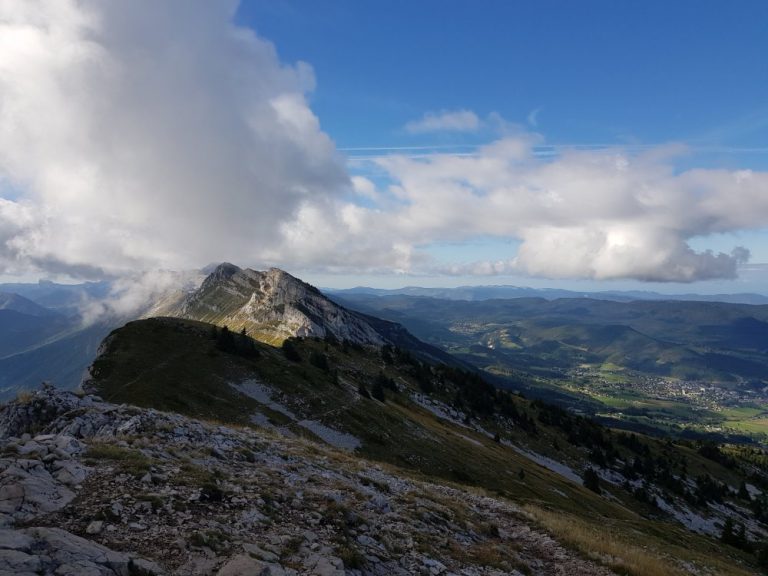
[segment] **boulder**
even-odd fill
[[[217,572],[217,576],[284,576],[286,571],[278,564],[263,562],[248,555],[242,554],[233,557]]]

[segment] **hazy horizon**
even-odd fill
[[[474,276],[440,276],[394,275],[390,274],[346,276],[342,275],[315,273],[311,271],[285,269],[291,274],[320,288],[339,290],[357,288],[368,288],[392,290],[408,288],[446,288],[508,286],[537,289],[557,289],[579,292],[641,291],[672,295],[693,294],[701,295],[756,294],[768,296],[768,264],[756,263],[745,267],[738,278],[734,280],[682,283],[657,283],[626,280],[602,281],[567,279],[558,281],[544,278],[505,275],[480,277]],[[13,284],[37,284],[41,282],[52,282],[64,284],[77,284],[82,283],[62,278],[0,278],[0,285]],[[257,265],[255,269],[266,269]],[[250,267],[235,263],[242,267]]]

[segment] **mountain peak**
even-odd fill
[[[228,262],[222,262],[215,267],[210,273],[209,276],[218,279],[225,279],[230,278],[236,274],[242,271],[242,269],[235,265]]]
[[[289,337],[333,337],[363,345],[381,346],[388,341],[360,315],[349,311],[325,297],[319,290],[279,268],[271,268],[266,271],[243,269],[229,263],[222,263],[215,267],[198,289],[165,308],[153,309],[153,315],[164,315],[203,321],[227,327],[231,330],[246,330],[251,337],[277,345]]]
[[[55,315],[54,312],[26,298],[15,293],[5,292],[0,292],[0,310],[10,310],[31,316],[42,317]]]

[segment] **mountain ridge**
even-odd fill
[[[144,317],[163,316],[186,318],[226,326],[233,331],[245,331],[259,340],[278,345],[289,337],[331,337],[361,345],[382,346],[387,342],[364,318],[329,300],[316,288],[277,268],[261,271],[240,268],[230,263],[221,263],[209,274],[198,288],[145,313]]]
[[[143,314],[142,318],[160,317],[164,316],[194,320],[227,327],[232,332],[246,332],[248,336],[272,345],[280,345],[289,338],[324,338],[377,348],[385,346],[398,346],[425,358],[453,365],[467,365],[445,352],[418,339],[400,324],[350,309],[323,294],[319,289],[278,268],[261,271],[242,268],[226,262],[208,268],[209,273],[196,289],[165,296]]]
[[[44,307],[29,299],[13,292],[4,292],[0,291],[0,310],[10,310],[31,316],[39,317],[57,315],[54,311]]]
[[[418,296],[452,300],[477,301],[496,299],[531,298],[542,298],[547,300],[581,298],[622,302],[637,301],[673,301],[718,302],[755,305],[768,304],[768,296],[756,293],[730,293],[708,294],[687,293],[681,294],[666,294],[652,291],[634,290],[581,291],[552,288],[537,288],[509,285],[469,285],[449,288],[410,286],[392,289],[384,289],[362,286],[341,289],[335,288],[323,288],[323,292],[343,297],[347,295],[358,296],[384,297],[401,295],[408,296]]]

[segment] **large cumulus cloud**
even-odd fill
[[[748,249],[736,245],[728,253],[694,250],[688,242],[696,237],[768,226],[768,173],[711,169],[680,170],[675,167],[686,148],[679,146],[654,147],[640,152],[617,149],[589,150],[564,150],[555,155],[537,155],[541,137],[525,134],[502,138],[470,155],[443,154],[417,158],[396,155],[371,161],[387,174],[393,184],[383,189],[373,189],[372,182],[357,178],[354,185],[372,206],[349,206],[335,228],[346,230],[346,235],[335,234],[337,251],[344,244],[352,245],[358,261],[410,269],[457,274],[485,274],[522,273],[551,278],[636,279],[644,281],[690,282],[704,279],[735,278],[738,265],[750,258]],[[519,249],[506,260],[442,265],[429,261],[422,248],[434,242],[457,241],[486,236],[520,240]]]
[[[302,203],[326,200],[342,191],[349,181],[329,138],[323,133],[305,98],[314,81],[310,67],[281,65],[272,44],[231,23],[237,3],[178,0],[115,2],[96,0],[0,0],[0,269],[6,273],[35,270],[84,277],[159,266],[184,267],[219,259],[250,260],[279,239],[281,223],[294,219]]]

